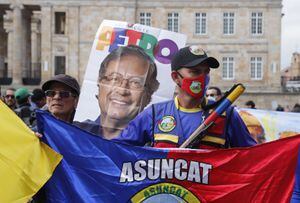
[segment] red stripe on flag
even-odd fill
[[[212,165],[212,169],[209,171],[208,184],[197,183],[187,180],[172,179],[170,182],[178,184],[189,190],[199,198],[203,202],[289,202],[294,184],[294,178],[297,162],[300,139],[300,135],[283,139],[247,148],[242,148],[215,150],[208,151],[194,150],[170,150],[167,158],[176,160],[180,158],[184,160],[188,163],[187,169],[182,169],[178,172],[185,172],[190,175],[190,179],[195,180],[193,173],[189,174],[189,170],[193,170],[189,166],[193,160],[194,166],[203,163]],[[202,171],[204,169],[200,167],[200,179],[205,178]]]

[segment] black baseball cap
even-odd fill
[[[46,91],[49,90],[50,87],[53,82],[58,82],[63,84],[69,87],[79,96],[80,92],[80,87],[76,79],[68,75],[62,74],[58,74],[60,75],[56,75],[49,80],[45,82],[42,86],[42,90]]]
[[[202,63],[202,62],[206,62],[209,66],[211,68],[218,68],[219,66],[219,62],[213,57],[208,57],[205,51],[201,48],[198,46],[194,45],[192,46],[184,47],[177,52],[172,59],[171,63],[171,67],[172,71],[174,71],[178,70],[183,67],[190,68]]]

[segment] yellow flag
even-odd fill
[[[0,100],[0,203],[21,202],[27,202],[46,182],[51,176],[54,170],[63,157],[61,156],[39,140],[20,118],[12,111]]]

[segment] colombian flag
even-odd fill
[[[63,160],[54,173],[52,177],[46,185],[47,198],[49,202],[86,202],[90,203],[99,202],[206,202],[290,202],[294,190],[293,200],[297,203],[299,183],[295,179],[296,170],[299,152],[300,136],[280,140],[248,148],[242,148],[215,150],[169,149],[159,149],[130,146],[106,140],[83,131],[78,128],[57,120],[47,113],[42,112],[38,114],[38,125],[41,132],[43,132],[45,141],[54,149],[64,156]]]
[[[51,176],[55,168],[61,160],[61,156],[53,151],[46,145],[40,142],[38,138],[34,134],[22,121],[17,115],[13,112],[0,100],[0,203],[21,202],[27,202],[45,183]]]

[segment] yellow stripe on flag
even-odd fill
[[[54,151],[45,144],[39,141],[39,140],[34,134],[18,116],[12,111],[0,100],[0,202],[27,202],[46,182],[51,176],[54,170],[63,157]]]

